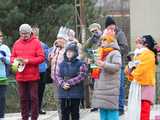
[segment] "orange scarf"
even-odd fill
[[[104,61],[106,57],[110,52],[114,50],[113,48],[99,48],[98,51],[98,53],[100,60]],[[100,68],[93,68],[91,72],[91,74],[92,78],[97,79],[99,79],[100,74],[101,70]]]

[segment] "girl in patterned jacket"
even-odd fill
[[[85,79],[87,70],[85,65],[82,61],[77,58],[78,56],[78,46],[74,43],[70,43],[72,44],[69,44],[65,51],[64,55],[64,59],[60,65],[59,67],[59,71],[57,75],[55,77],[57,81],[58,91],[58,97],[60,101],[60,106],[61,110],[62,120],[69,120],[69,116],[71,115],[72,120],[78,120],[80,119],[79,110],[80,101],[84,96],[83,86],[83,82],[81,82]]]

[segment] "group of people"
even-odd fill
[[[102,30],[101,25],[95,22],[88,27],[92,35],[82,46],[75,37],[75,34],[74,30],[64,27],[60,27],[57,36],[57,40],[54,41],[52,48],[49,48],[46,44],[39,40],[39,28],[35,26],[32,27],[28,24],[22,24],[19,29],[20,38],[14,43],[11,53],[9,47],[3,44],[3,35],[1,30],[0,33],[0,120],[4,119],[5,101],[5,97],[7,82],[7,65],[12,64],[17,60],[19,60],[25,65],[23,71],[16,71],[16,78],[20,99],[22,120],[28,120],[30,115],[32,120],[37,120],[39,114],[46,114],[42,109],[42,102],[46,81],[46,72],[49,67],[51,73],[51,77],[53,81],[54,95],[57,102],[57,108],[60,120],[80,120],[80,104],[84,97],[84,82],[90,75],[93,83],[93,90],[91,104],[93,111],[99,109],[100,116],[99,120],[119,120],[119,116],[124,113],[125,93],[125,73],[127,78],[132,81],[131,83],[128,102],[128,120],[149,120],[150,112],[150,107],[153,103],[155,88],[155,73],[157,61],[156,57],[157,53],[155,47],[155,42],[151,35],[145,35],[136,39],[136,49],[130,57],[130,62],[126,64],[126,59],[129,51],[126,37],[124,33],[116,24],[116,23],[112,17],[108,16],[105,22],[104,30]],[[134,105],[136,109],[132,109]],[[132,115],[134,112],[134,118]]]
[[[42,106],[43,94],[45,89],[46,79],[48,74],[46,71],[51,68],[51,77],[54,81],[55,93],[55,97],[58,98],[58,105],[60,105],[60,109],[61,113],[63,119],[67,119],[66,111],[70,114],[70,107],[72,107],[73,119],[79,119],[79,107],[80,101],[83,97],[83,82],[81,82],[85,79],[87,72],[87,68],[84,62],[80,58],[79,52],[81,45],[75,38],[75,32],[71,29],[65,27],[61,27],[57,35],[57,39],[54,43],[52,48],[49,48],[46,44],[39,40],[39,28],[36,26],[31,27],[29,24],[22,24],[19,28],[19,33],[20,37],[14,44],[12,48],[12,53],[9,48],[6,44],[5,46],[2,31],[0,37],[0,66],[1,70],[0,75],[0,120],[4,119],[5,107],[5,100],[6,90],[8,82],[7,81],[8,65],[17,65],[16,73],[15,78],[17,82],[20,101],[22,120],[28,120],[30,115],[32,120],[37,120],[39,114],[45,114],[45,111],[42,110]],[[19,64],[16,64],[18,60]]]

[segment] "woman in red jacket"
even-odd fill
[[[42,49],[41,45],[37,37],[33,35],[31,26],[27,24],[22,24],[19,29],[20,38],[14,43],[11,56],[11,63],[13,63],[17,60],[19,60],[25,65],[24,69],[16,71],[16,79],[18,84],[18,88],[20,97],[21,110],[22,120],[28,120],[29,116],[29,104],[31,99],[31,120],[37,120],[38,118],[38,80],[40,79],[39,74],[39,70],[38,65],[44,61],[45,57],[44,58],[44,53]]]

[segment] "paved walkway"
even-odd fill
[[[90,110],[88,109],[85,109],[81,110],[81,119],[79,120],[98,120],[99,118],[98,112],[90,112]],[[47,114],[45,115],[40,115],[38,120],[58,120],[58,115],[56,111],[47,111]],[[159,119],[155,119],[155,116],[160,116],[160,105],[156,105],[158,106],[154,106],[152,109],[151,114],[151,119],[149,120],[160,120],[160,117]],[[6,114],[6,116],[5,120],[21,120],[20,113],[8,113],[10,114]],[[120,117],[120,120],[125,120],[125,115],[124,115]]]

